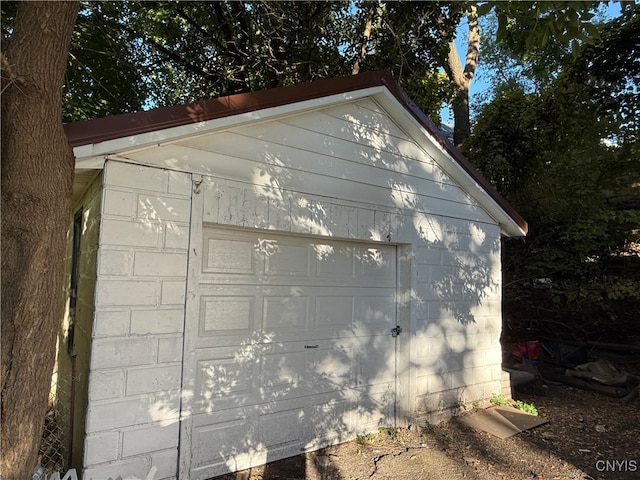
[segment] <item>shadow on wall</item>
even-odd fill
[[[168,166],[210,174],[199,187],[205,223],[328,237],[413,244],[417,282],[401,291],[393,283],[392,295],[359,295],[353,291],[355,279],[334,278],[318,284],[285,268],[279,278],[289,277],[287,282],[267,282],[265,272],[250,282],[234,272],[221,272],[201,289],[203,316],[186,320],[194,323],[196,344],[185,351],[185,362],[191,362],[191,376],[185,377],[182,392],[181,442],[191,447],[180,456],[192,478],[202,478],[266,462],[343,440],[394,421],[396,365],[395,341],[390,335],[397,306],[413,305],[416,331],[411,333],[418,343],[413,368],[429,382],[418,394],[436,394],[424,409],[448,407],[464,386],[481,380],[485,358],[476,354],[500,310],[485,305],[500,296],[499,229],[468,195],[456,186],[425,151],[371,105],[350,116],[338,107],[256,127],[244,126],[162,146],[152,152]],[[314,268],[337,272],[348,260],[369,274],[357,278],[375,291],[378,285],[366,283],[371,273],[389,262],[381,245],[355,249],[338,241],[322,240],[311,245]],[[266,234],[249,249],[265,270],[284,248],[283,237]],[[325,292],[325,325],[307,319],[311,289]],[[140,204],[151,222],[155,221],[153,201]],[[175,410],[175,398],[167,399],[167,406],[153,406],[159,412]],[[199,256],[204,263],[215,257],[214,253]],[[239,259],[225,255],[226,265]]]
[[[187,446],[190,477],[204,478],[246,468],[350,439],[364,429],[369,431],[394,422],[394,341],[389,332],[395,320],[395,250],[388,246],[350,246],[344,242],[297,242],[275,234],[251,240],[244,234],[214,230],[204,237],[210,248],[205,249],[203,271],[215,275],[200,284],[200,314],[193,332],[191,365],[183,398],[187,420],[183,429],[191,443]],[[218,286],[221,277],[231,284],[228,288]],[[231,249],[222,251],[222,244]],[[244,246],[251,243],[249,251]]]

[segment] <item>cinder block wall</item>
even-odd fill
[[[499,227],[486,223],[466,222],[461,220],[436,217],[430,221],[430,229],[417,247],[415,263],[417,270],[416,289],[418,300],[415,305],[415,346],[413,362],[415,366],[415,395],[414,418],[427,418],[433,422],[437,422],[476,402],[480,402],[501,391],[501,287],[500,234]]]
[[[151,469],[155,467],[154,480],[175,477],[178,459],[178,437],[185,294],[190,213],[191,175],[112,161],[107,161],[105,168],[95,305],[95,314],[88,394],[90,402],[87,414],[83,477],[87,479],[103,479],[121,477],[146,478]]]
[[[155,479],[175,477],[177,464],[183,328],[190,214],[191,178],[188,174],[110,161],[105,169],[94,335],[89,391],[90,405],[87,422],[84,478],[100,479],[132,476],[145,479],[152,466],[157,468]],[[488,218],[482,221],[466,221],[443,215],[427,214],[408,209],[401,211],[389,207],[384,221],[392,238],[412,252],[406,262],[410,278],[400,294],[412,299],[407,314],[411,327],[402,340],[410,338],[406,363],[409,373],[404,414],[408,418],[446,416],[461,405],[488,398],[501,389],[500,234],[499,227]],[[209,220],[226,224],[230,220],[217,218]],[[348,230],[340,235],[352,236]]]

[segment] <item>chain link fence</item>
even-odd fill
[[[72,380],[71,375],[59,372],[57,368],[53,373],[47,412],[45,416],[43,433],[40,443],[39,460],[40,464],[48,473],[65,472],[70,466],[71,443],[72,433],[72,404],[71,400]]]

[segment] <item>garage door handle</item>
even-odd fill
[[[315,345],[305,345],[304,348],[307,349],[311,349],[318,348],[319,345],[317,344]]]

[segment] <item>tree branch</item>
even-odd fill
[[[376,0],[371,4],[369,11],[366,22],[361,43],[359,55],[357,57],[354,65],[352,71],[352,75],[359,74],[360,64],[363,59],[366,53],[366,48],[368,43],[370,39],[373,22],[378,6],[378,1]]]

